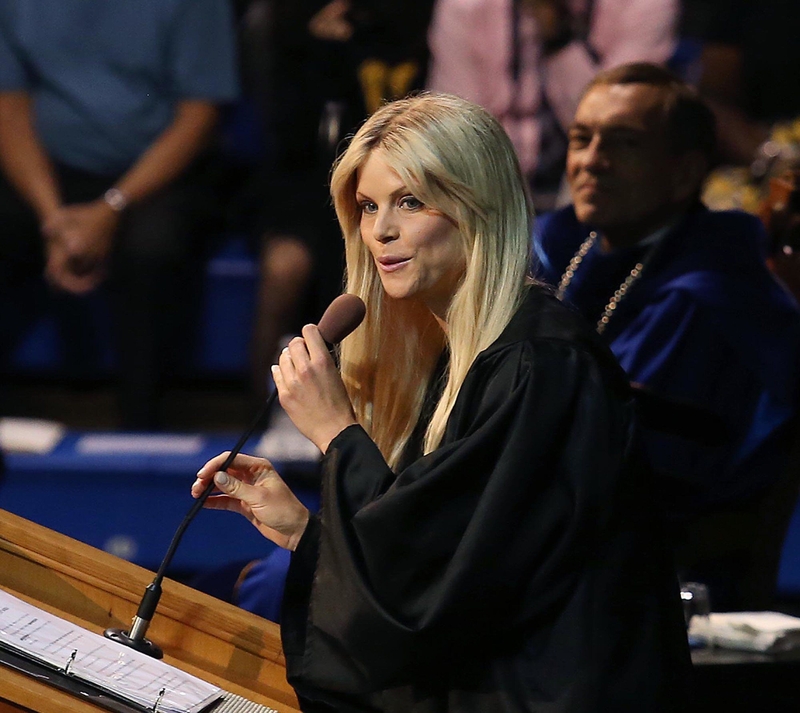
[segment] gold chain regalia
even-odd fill
[[[643,262],[638,262],[615,292],[606,306],[596,326],[596,331],[601,335],[606,328],[619,303],[625,296],[631,287],[641,275],[644,267]],[[572,258],[560,280],[556,296],[562,301],[566,291],[573,278],[575,273],[585,257],[597,240],[597,233],[592,231]]]

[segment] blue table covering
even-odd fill
[[[171,449],[169,436],[69,432],[49,454],[6,454],[6,474],[0,481],[0,508],[6,510],[152,570],[157,569],[176,530],[194,502],[189,491],[197,471],[208,459],[234,446],[238,434],[171,434],[175,445]],[[245,519],[235,513],[201,510],[187,529],[168,572],[190,572],[213,569],[230,562],[260,558],[273,548]],[[275,462],[276,469],[288,476],[313,474],[317,464],[312,461]],[[313,510],[318,506],[318,494],[312,485],[293,485],[294,492]],[[243,452],[254,452],[256,443],[255,439],[244,446]],[[136,447],[139,438],[143,447]],[[113,450],[116,442],[121,448]]]

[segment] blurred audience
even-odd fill
[[[399,0],[300,0],[291,3],[270,2],[270,24],[263,36],[270,49],[272,73],[263,103],[269,115],[274,152],[256,191],[264,198],[256,232],[259,238],[261,275],[252,352],[253,392],[259,401],[265,398],[271,382],[269,368],[275,361],[281,336],[298,332],[303,323],[318,319],[325,307],[342,290],[343,246],[327,193],[327,176],[341,140],[385,100],[400,97],[422,86],[427,60],[426,31],[433,0],[405,4]]]
[[[775,181],[784,181],[789,171],[800,169],[800,55],[795,47],[800,30],[800,6],[792,0],[767,0],[757,3],[740,0],[693,0],[694,12],[702,18],[696,32],[703,40],[698,82],[699,89],[715,111],[718,121],[721,165],[712,173],[703,196],[709,206],[721,208],[738,207],[760,215],[769,222],[771,212],[786,213],[786,204],[775,200]],[[770,269],[800,297],[800,255],[797,242],[772,228],[767,248]]]
[[[631,379],[657,396],[703,409],[693,423],[669,423],[645,429],[644,444],[649,460],[661,477],[664,503],[677,533],[698,514],[756,497],[778,478],[786,464],[792,420],[797,412],[800,315],[795,302],[766,269],[763,256],[764,230],[758,218],[739,211],[711,212],[699,202],[700,191],[715,151],[714,116],[693,91],[662,68],[648,64],[631,64],[598,74],[580,102],[569,132],[567,174],[573,205],[538,220],[535,242],[542,278],[557,287],[559,296],[597,325]],[[707,428],[715,421],[723,426],[725,441]],[[660,418],[667,418],[671,409],[661,408]]]
[[[700,68],[699,89],[712,106],[718,118],[720,147],[723,161],[748,165],[756,158],[759,147],[769,137],[771,124],[800,117],[800,54],[795,46],[800,32],[800,6],[793,0],[761,0],[757,3],[746,0],[705,0],[707,7]]]
[[[675,34],[680,10],[677,0],[461,0],[437,0],[430,30],[431,63],[428,83],[429,89],[454,93],[481,104],[499,118],[512,139],[530,183],[536,207],[542,211],[553,207],[561,184],[566,146],[565,136],[583,89],[598,70],[639,59],[660,63],[669,60],[676,46]]]
[[[0,7],[0,163],[4,176],[0,183],[0,310],[6,318],[20,312],[19,289],[43,273],[51,288],[65,300],[89,293],[107,281],[113,298],[122,425],[131,428],[152,428],[158,425],[158,381],[165,351],[179,339],[172,330],[182,322],[178,307],[192,276],[185,271],[195,250],[190,218],[199,165],[217,120],[218,106],[237,97],[235,39],[228,0],[145,0],[135,3],[117,3],[104,0],[5,0]],[[7,358],[17,334],[3,334],[1,358]],[[26,326],[17,320],[14,332]]]

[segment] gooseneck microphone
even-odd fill
[[[188,525],[202,507],[214,488],[214,483],[212,479],[199,498],[195,501],[176,532],[164,557],[153,581],[147,588],[128,632],[118,628],[107,629],[103,634],[108,638],[133,648],[138,651],[159,659],[163,657],[163,651],[155,644],[145,637],[161,596],[162,590],[161,584],[166,570]],[[321,335],[330,349],[356,329],[363,320],[366,312],[366,307],[361,299],[351,294],[343,294],[333,300],[320,319],[318,326]],[[226,471],[247,441],[266,418],[277,395],[277,389],[275,389],[258,412],[250,426],[241,436],[219,470]]]

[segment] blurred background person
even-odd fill
[[[341,140],[386,100],[399,98],[423,86],[427,63],[426,34],[433,0],[424,0],[410,4],[395,0],[301,0],[291,3],[269,2],[270,21],[263,34],[263,46],[269,48],[271,73],[262,93],[272,151],[271,159],[252,192],[261,204],[255,232],[260,246],[260,282],[252,344],[253,393],[261,403],[270,387],[269,366],[275,362],[281,336],[298,332],[303,323],[317,319],[329,302],[341,291],[343,262],[341,238],[329,200],[327,185],[328,173]]]
[[[69,305],[108,281],[113,302],[121,423],[126,428],[149,429],[158,426],[158,383],[165,356],[181,339],[177,330],[184,321],[180,306],[191,291],[191,257],[196,250],[191,221],[202,158],[217,122],[219,105],[237,98],[236,51],[231,9],[227,0],[152,0],[112,3],[101,0],[8,0],[0,6],[0,216],[3,234],[0,244],[0,298],[5,325],[0,358],[7,359],[21,329],[33,318],[19,302],[20,291],[43,273],[61,303]]]
[[[696,18],[694,31],[702,47],[695,72],[699,89],[714,110],[719,126],[720,165],[708,181],[704,196],[709,205],[718,208],[740,208],[761,215],[770,228],[764,249],[771,269],[792,291],[796,297],[800,297],[800,240],[797,234],[789,234],[775,221],[770,220],[772,212],[798,214],[799,205],[787,206],[783,190],[776,196],[774,182],[787,180],[787,174],[800,168],[800,57],[796,45],[800,29],[800,5],[790,0],[767,0],[755,3],[744,0],[691,0],[688,8]]]
[[[530,185],[537,210],[554,208],[563,176],[567,131],[584,88],[598,70],[639,59],[665,64],[674,54],[680,7],[677,0],[438,0],[435,6],[429,37],[431,56],[428,86],[431,90],[451,92],[481,104],[499,118],[514,143]]]
[[[721,159],[727,163],[750,165],[757,157],[758,148],[769,138],[771,126],[777,122],[797,119],[800,115],[800,57],[796,45],[800,29],[800,6],[792,0],[764,0],[756,3],[745,0],[693,0],[694,4],[705,5],[703,27],[699,29],[703,43],[699,71],[699,90],[709,102],[718,118]]]

